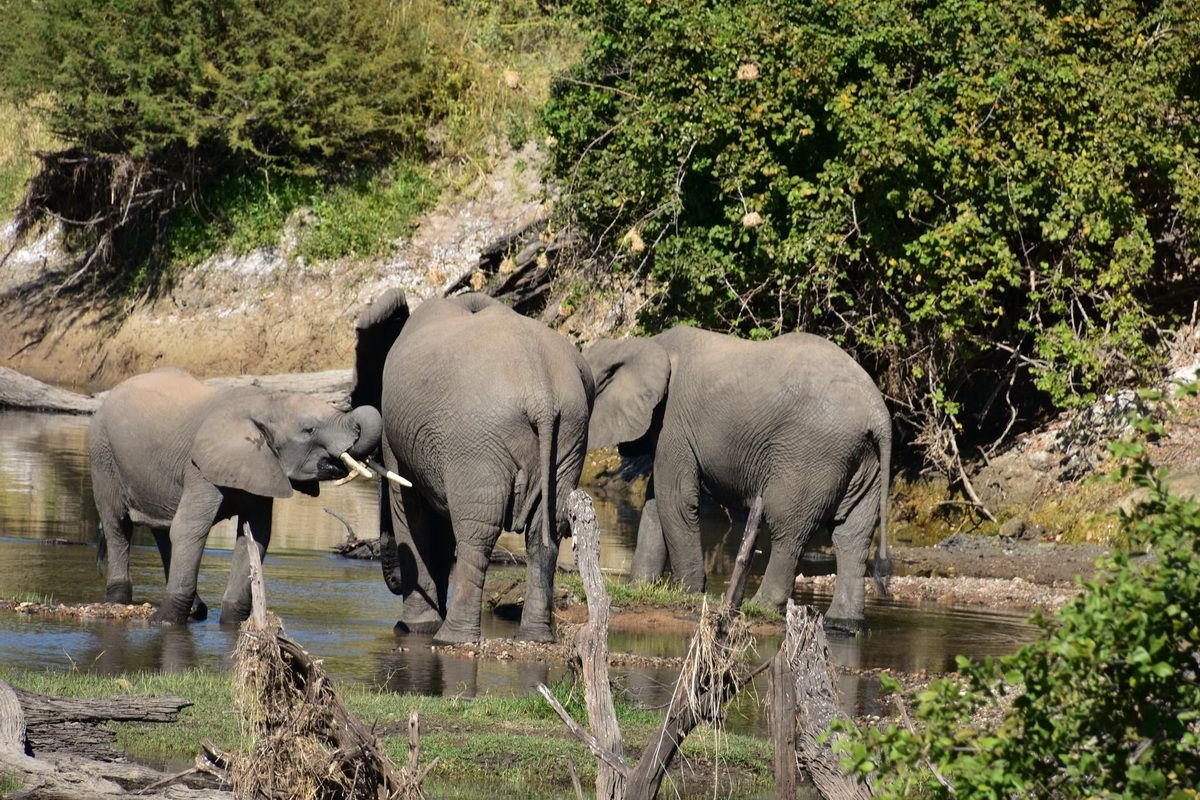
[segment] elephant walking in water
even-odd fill
[[[383,465],[412,479],[413,488],[388,485],[381,507],[381,552],[386,585],[404,599],[398,631],[435,633],[436,644],[480,640],[482,591],[490,554],[502,530],[524,531],[528,559],[526,588],[519,635],[528,640],[552,641],[552,589],[560,539],[567,532],[566,501],[579,480],[585,455],[588,418],[594,391],[590,370],[569,340],[482,294],[426,299],[410,315],[404,293],[392,289],[366,308],[359,317],[354,403],[378,403],[383,417]]]
[[[218,520],[238,517],[238,531],[229,579],[221,607],[221,623],[238,623],[250,612],[249,551],[252,541],[263,555],[270,541],[273,499],[290,497],[294,490],[317,496],[320,481],[347,477],[349,465],[377,450],[382,426],[377,409],[363,406],[346,414],[305,394],[271,391],[253,386],[219,389],[203,384],[181,369],[164,368],[125,380],[110,391],[88,427],[88,446],[94,491],[108,564],[106,602],[131,603],[132,587],[129,570],[129,544],[133,524],[147,524],[153,531],[167,577],[165,598],[152,619],[173,624],[206,617],[207,609],[196,593],[198,569],[209,531]]]
[[[864,574],[876,523],[881,530],[877,564],[886,560],[886,515],[892,438],[891,419],[881,394],[866,372],[839,347],[817,336],[796,332],[761,343],[688,327],[677,327],[653,337],[598,341],[584,352],[596,382],[596,398],[588,436],[591,448],[615,444],[653,453],[653,498],[645,506],[633,563],[633,578],[643,580],[659,577],[669,558],[674,577],[690,590],[703,591],[706,579],[699,532],[699,497],[704,490],[726,506],[746,508],[762,494],[764,519],[771,532],[771,554],[756,600],[770,607],[782,607],[792,593],[801,555],[815,533],[831,534],[837,562],[837,588],[826,618],[831,625],[857,630],[864,619]]]

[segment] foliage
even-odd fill
[[[1038,619],[1045,637],[1011,656],[976,664],[959,658],[960,679],[938,679],[912,697],[913,727],[868,728],[845,750],[846,766],[871,775],[883,797],[1194,798],[1200,782],[1200,575],[1194,567],[1200,557],[1200,503],[1167,492],[1164,471],[1153,468],[1141,443],[1125,442],[1113,448],[1124,460],[1120,476],[1149,491],[1149,499],[1121,519],[1127,533],[1151,552],[1140,560],[1118,550],[1074,602],[1052,619]],[[999,707],[999,721],[984,723],[969,721],[982,709]],[[1141,430],[1152,433],[1162,426],[1143,419]]]
[[[852,349],[879,378],[935,463],[944,467],[963,431],[1001,437],[1016,416],[1049,402],[1066,407],[1155,368],[1158,325],[1195,300],[1195,255],[1200,209],[1200,6],[1188,0],[1071,0],[1046,4],[1023,0],[849,0],[845,2],[576,0],[593,34],[581,66],[557,83],[544,117],[552,137],[552,172],[564,183],[563,207],[618,273],[649,280],[655,299],[640,318],[647,329],[684,322],[761,338],[800,328],[827,335]]]
[[[320,173],[333,182],[359,175],[365,167],[386,166],[402,153],[423,153],[429,123],[443,116],[461,85],[444,79],[451,33],[440,0],[273,0],[185,0],[167,5],[148,0],[50,0],[40,3],[0,0],[6,23],[0,37],[0,87],[14,103],[48,96],[47,117],[51,130],[65,142],[68,149],[43,156],[41,180],[34,183],[18,218],[26,228],[49,214],[89,234],[87,266],[137,261],[161,251],[174,212],[218,179],[236,183],[266,170],[313,176]]]

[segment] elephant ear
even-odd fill
[[[356,321],[356,345],[350,405],[356,407],[367,405],[379,408],[382,394],[382,375],[387,355],[411,315],[403,290],[394,288],[386,291],[374,301],[362,308]]]
[[[622,340],[599,340],[583,352],[595,383],[595,399],[589,424],[588,447],[595,448],[636,441],[644,436],[650,428],[656,409],[665,397],[671,372],[670,357],[665,349],[649,339],[626,339]]]
[[[286,498],[292,496],[293,488],[274,451],[268,429],[254,420],[252,416],[231,407],[217,410],[203,422],[194,439],[191,456],[204,478],[216,486],[237,489],[254,495],[276,498]]]

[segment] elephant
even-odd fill
[[[404,603],[396,629],[399,633],[433,633],[434,644],[480,641],[482,592],[491,553],[502,530],[523,532],[527,554],[526,588],[518,636],[524,640],[553,641],[552,615],[553,583],[560,541],[568,532],[566,501],[581,475],[586,449],[587,426],[594,390],[591,374],[576,347],[565,338],[486,295],[473,293],[425,299],[410,313],[404,292],[392,288],[362,310],[358,320],[353,403],[379,403],[383,421],[382,457],[385,468],[400,471],[414,483],[412,488],[386,484],[380,505],[381,559],[386,584]]]
[[[134,524],[148,525],[154,535],[166,576],[165,596],[151,620],[172,625],[207,617],[207,608],[196,592],[198,569],[210,529],[217,521],[236,517],[238,528],[230,574],[221,605],[221,624],[238,623],[250,613],[250,543],[257,545],[261,558],[270,543],[273,499],[290,497],[295,490],[316,497],[320,481],[341,479],[364,466],[357,460],[377,451],[383,425],[378,410],[362,406],[347,413],[311,396],[250,386],[218,388],[204,384],[181,368],[165,367],[124,380],[107,393],[88,427],[88,448],[94,494],[102,531],[100,557],[109,561],[105,602],[130,603],[133,591],[129,568],[130,535]]]
[[[879,389],[859,364],[831,341],[798,331],[766,341],[750,341],[715,332],[680,325],[652,337],[597,340],[583,352],[596,380],[596,397],[588,435],[590,448],[618,445],[625,455],[652,454],[651,490],[643,510],[631,572],[633,580],[653,580],[662,574],[669,559],[674,579],[691,591],[704,591],[706,576],[699,531],[699,500],[703,491],[725,506],[746,508],[761,494],[764,520],[771,533],[771,554],[755,599],[762,605],[781,609],[792,592],[802,552],[815,534],[831,536],[837,563],[836,589],[825,620],[832,629],[860,630],[864,619],[864,574],[876,523],[880,529],[877,576],[886,568],[886,514],[892,438],[891,418]]]

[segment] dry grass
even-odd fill
[[[297,800],[419,800],[421,775],[411,769],[395,770],[386,758],[381,741],[349,712],[334,691],[321,666],[282,634],[282,626],[276,616],[268,613],[265,627],[244,624],[235,650],[234,685],[236,704],[246,727],[247,739],[252,743],[247,752],[233,753],[228,770],[236,798],[287,798]]]
[[[755,640],[746,618],[739,611],[711,606],[705,597],[701,610],[701,618],[684,663],[676,689],[684,694],[688,705],[697,719],[714,727],[721,727],[725,708],[745,667],[747,656],[754,647]]]

